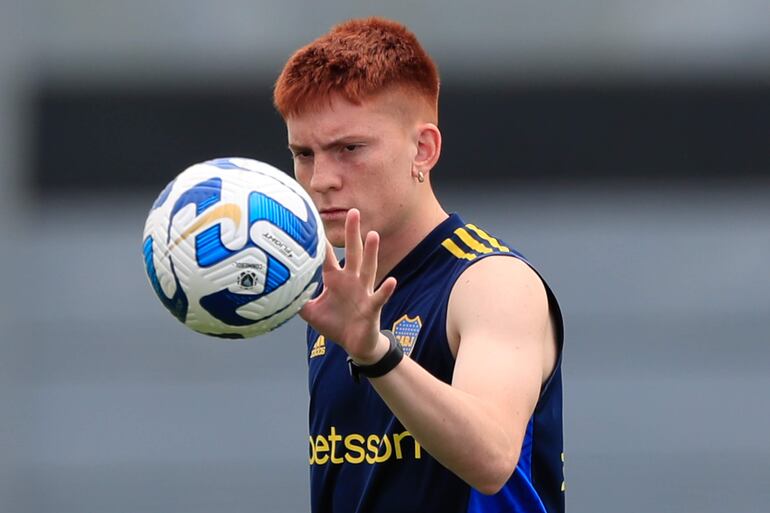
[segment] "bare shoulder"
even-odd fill
[[[522,260],[513,256],[501,254],[487,257],[480,260],[467,268],[459,277],[453,289],[453,293],[468,288],[487,287],[500,289],[505,286],[511,286],[528,289],[533,288],[545,292],[542,281],[535,271],[526,263]]]
[[[525,307],[527,311],[533,310],[547,314],[548,302],[544,284],[536,272],[526,263],[520,259],[506,255],[498,255],[485,258],[466,269],[458,278],[452,289],[450,297],[451,312],[462,316],[463,312],[477,310],[479,305],[488,307],[495,303],[501,303],[500,308],[517,309]]]
[[[532,344],[543,359],[543,373],[546,378],[555,363],[556,355],[554,328],[549,309],[549,302],[544,283],[538,274],[524,261],[508,255],[496,255],[485,258],[470,266],[458,277],[450,295],[447,316],[447,333],[451,351],[456,357],[463,341],[472,341],[477,344],[487,341],[515,340],[517,344]]]

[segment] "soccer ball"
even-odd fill
[[[178,319],[191,329],[204,334],[226,338],[243,338],[264,334],[289,320],[314,294],[320,285],[326,240],[320,216],[305,191],[289,176],[266,163],[244,158],[221,158],[192,165],[166,186],[152,206],[144,228],[143,253],[148,279],[163,305]]]

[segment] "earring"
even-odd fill
[[[419,183],[423,183],[425,181],[425,177],[422,171],[418,171],[418,173],[417,178]]]

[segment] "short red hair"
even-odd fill
[[[359,104],[365,99],[394,86],[401,86],[422,96],[433,110],[437,110],[439,87],[439,78],[436,65],[419,43],[414,34],[403,25],[383,18],[373,17],[347,21],[335,26],[327,33],[294,53],[288,61],[276,82],[274,90],[274,105],[284,118],[298,114],[319,103],[330,101],[333,94],[339,94],[352,103]]]

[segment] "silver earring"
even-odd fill
[[[418,171],[418,173],[417,178],[419,183],[423,183],[425,181],[425,177],[422,171]]]

